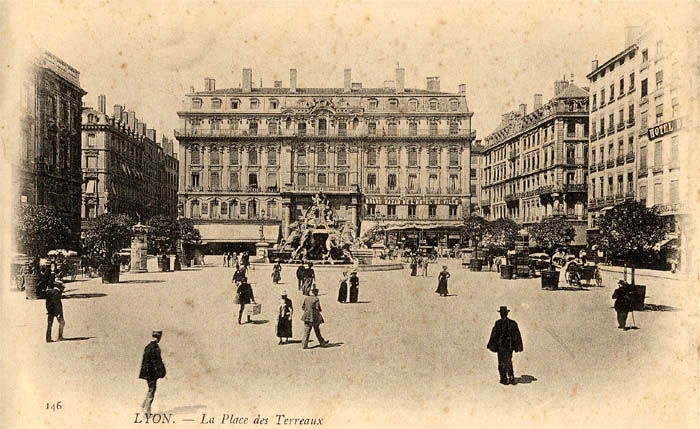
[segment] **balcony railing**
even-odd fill
[[[593,132],[595,133],[591,133],[590,137],[590,141],[595,141],[599,138],[598,137],[597,133]]]
[[[363,189],[363,192],[366,194],[380,194],[381,192],[380,188],[375,186],[368,186]]]
[[[626,161],[629,162],[633,162],[635,159],[635,153],[633,152],[628,152],[625,157]]]
[[[604,165],[603,161],[601,161],[597,163],[597,171],[603,171],[604,169]]]
[[[605,202],[608,203],[612,203],[614,200],[614,196],[612,195],[606,195],[605,198]]]
[[[462,189],[460,188],[449,188],[448,186],[447,190],[447,194],[462,194]]]
[[[640,177],[644,177],[648,176],[648,169],[645,165],[645,167],[640,167],[638,171],[638,176]]]
[[[600,138],[604,138],[605,136],[605,130],[603,129],[601,129],[598,134],[599,139]]]
[[[357,186],[355,185],[344,186],[332,185],[304,185],[294,184],[291,190],[299,192],[357,192]]]
[[[628,190],[625,194],[625,199],[634,199],[635,195],[635,192],[632,190]]]
[[[460,130],[455,134],[450,132],[448,128],[442,128],[432,131],[427,128],[419,128],[415,133],[411,132],[407,129],[402,129],[390,132],[385,129],[377,129],[374,134],[370,134],[369,130],[365,127],[360,126],[356,129],[343,131],[339,132],[335,130],[321,130],[305,129],[287,129],[283,128],[275,130],[271,130],[262,128],[257,130],[241,129],[214,129],[192,128],[182,128],[174,130],[175,137],[258,137],[301,136],[346,137],[374,137],[378,138],[391,137],[423,137],[433,137],[437,138],[444,137],[475,137],[475,131],[466,129]]]
[[[618,155],[616,158],[616,165],[619,166],[624,164],[625,162],[625,156],[623,155]]]
[[[627,128],[629,128],[635,125],[635,120],[634,118],[627,120]]]
[[[612,126],[607,129],[607,134],[608,136],[613,134],[615,131],[614,126],[613,128]]]
[[[661,166],[657,166],[653,167],[653,173],[655,174],[662,173],[663,171],[663,167]]]
[[[398,187],[385,187],[384,189],[384,193],[387,194],[393,194],[397,195],[400,194],[400,188]]]
[[[612,159],[608,159],[606,162],[606,168],[610,168],[614,167],[615,163],[616,162]]]
[[[617,130],[620,131],[624,129],[625,127],[625,123],[623,122],[619,122],[617,125]]]
[[[426,189],[427,193],[430,194],[441,194],[441,188],[439,187],[435,188],[430,188]]]
[[[405,190],[406,194],[413,195],[417,194],[421,194],[421,189],[420,187],[410,188],[411,187],[406,187]]]
[[[516,193],[512,193],[514,194],[506,194],[504,198],[505,201],[508,202],[517,201],[518,199],[518,194]]]

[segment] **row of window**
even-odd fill
[[[386,108],[390,111],[398,111],[400,103],[398,99],[394,98],[389,98],[386,102]],[[249,110],[257,110],[261,108],[262,102],[257,98],[248,98]],[[418,111],[420,104],[418,99],[412,98],[407,101],[408,111]],[[221,109],[224,101],[220,98],[210,98],[210,108],[216,110]],[[439,110],[440,104],[439,100],[435,98],[428,99],[428,110],[433,111]],[[375,111],[379,108],[379,100],[375,98],[369,98],[367,101],[368,110]],[[229,105],[231,110],[238,110],[241,106],[241,100],[237,98],[229,99]],[[204,101],[200,98],[192,98],[192,109],[198,110],[203,108]],[[454,98],[449,100],[448,104],[450,111],[458,111],[460,103],[458,99]],[[281,105],[278,99],[268,99],[268,109],[275,110],[279,109]],[[303,99],[298,99],[297,105],[309,104]]]
[[[633,124],[635,120],[635,104],[629,104],[627,111],[627,116],[625,116],[625,111],[624,107],[620,108],[618,112],[618,119],[617,126],[618,130],[623,128],[626,125],[625,118],[627,118],[627,124]],[[615,132],[614,111],[608,114],[608,125],[607,132],[611,133]],[[605,123],[605,118],[604,116],[600,118],[600,127],[599,132],[601,136],[606,132]],[[591,131],[592,135],[596,135],[596,119],[592,117],[591,124]]]
[[[621,137],[618,141],[617,150],[617,156],[625,156],[625,154],[630,154],[634,152],[634,135],[629,135],[628,138],[627,151],[625,152],[624,140]],[[604,156],[605,148],[602,143],[597,151],[596,146],[592,146],[591,151],[591,166],[601,161],[601,163],[605,161]],[[614,144],[611,140],[608,145],[607,158],[608,161],[616,160],[614,150]]]
[[[591,185],[591,192],[592,198],[600,198],[620,196],[625,195],[634,196],[634,187],[633,175],[631,172],[627,174],[627,180],[625,183],[623,175],[617,175],[617,187],[614,186],[614,178],[611,176],[606,179],[602,178],[597,182],[593,179]],[[653,200],[654,204],[664,204],[664,187],[662,182],[657,182],[653,184]],[[671,180],[669,189],[670,193],[669,198],[669,204],[677,204],[680,202],[679,197],[679,180]],[[645,203],[648,198],[648,191],[646,183],[641,183],[639,187],[638,199]]]
[[[205,201],[200,204],[200,200],[195,200],[190,201],[190,216],[193,218],[205,217],[212,218],[227,218],[231,219],[242,218],[256,218],[261,217],[277,219],[277,212],[278,202],[274,200],[267,201],[267,205],[260,207],[258,200],[250,200],[247,202],[239,202],[235,200],[227,201],[220,201],[216,199],[209,201]]]
[[[409,174],[408,177],[407,186],[408,190],[417,191],[419,190],[419,184],[418,175],[414,174]],[[428,179],[428,190],[433,192],[439,190],[439,178],[437,174],[430,174]],[[448,181],[448,189],[454,191],[460,189],[459,175],[451,174]],[[398,184],[397,175],[392,173],[387,175],[387,189],[392,190],[398,190]],[[377,189],[377,176],[374,172],[367,175],[367,185],[368,189]]]
[[[368,204],[365,209],[365,215],[371,216],[382,215],[378,212],[375,204]],[[397,217],[397,205],[389,204],[385,206],[387,211],[386,216],[391,217]],[[407,207],[407,213],[409,218],[415,218],[417,211],[417,205],[413,204],[409,204]],[[458,205],[448,205],[448,216],[451,218],[456,218],[458,211]],[[428,217],[433,218],[437,217],[437,212],[438,206],[434,204],[430,204],[428,207]]]
[[[605,106],[606,102],[611,103],[615,101],[615,83],[612,83],[609,88],[609,100],[606,100],[606,88],[602,88],[600,91],[600,106],[601,108]],[[622,97],[626,94],[625,85],[625,77],[620,77],[618,89],[619,90],[618,97]],[[629,87],[626,92],[633,92],[635,89],[635,72],[629,73]],[[597,94],[593,93],[592,98],[591,108],[594,112],[597,108]],[[647,79],[642,80],[642,91],[646,92]],[[646,94],[642,94],[643,97]]]

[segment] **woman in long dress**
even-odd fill
[[[417,259],[415,256],[413,256],[410,263],[411,274],[409,275],[414,276],[416,276],[417,272],[417,268],[418,264]]]
[[[447,270],[447,266],[443,266],[441,271],[438,276],[438,286],[435,292],[443,296],[447,296],[448,292],[448,278],[450,277],[450,273]]]
[[[312,268],[313,264],[311,262],[307,262],[307,267],[304,271],[302,281],[302,290],[304,295],[310,295],[312,287],[315,281],[315,273]]]
[[[292,332],[292,322],[293,310],[292,301],[287,296],[286,291],[282,291],[279,309],[276,333],[277,337],[280,339],[278,344],[283,344],[283,337],[286,344],[293,335]]]
[[[338,297],[338,302],[343,303],[347,302],[347,291],[348,293],[347,282],[348,278],[347,276],[347,272],[343,272],[343,277],[341,281],[339,286]]]
[[[236,293],[234,300],[234,303],[239,304],[240,306],[238,318],[238,323],[241,324],[241,318],[243,314],[246,304],[254,303],[255,301],[253,293],[252,286],[248,283],[246,278],[244,276],[238,285]],[[247,322],[250,322],[250,315],[248,314],[247,318]]]
[[[281,272],[282,268],[278,258],[273,267],[272,276],[272,280],[274,284],[278,284],[281,279]]]
[[[352,303],[358,303],[359,287],[359,279],[355,270],[351,274],[349,281],[350,283],[350,291],[349,289],[350,301]]]

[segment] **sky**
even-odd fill
[[[176,114],[190,85],[202,91],[205,77],[215,78],[217,88],[239,86],[242,68],[252,68],[254,86],[271,86],[276,79],[288,86],[289,68],[297,68],[299,87],[342,87],[344,68],[352,68],[352,80],[366,87],[381,86],[384,80],[393,80],[397,63],[406,70],[406,87],[426,88],[426,76],[440,76],[442,91],[457,92],[459,83],[466,83],[468,106],[474,113],[472,125],[482,139],[498,125],[502,114],[526,103],[531,111],[534,93],[542,93],[545,101],[553,96],[553,82],[565,76],[579,86],[586,86],[592,59],[606,60],[624,48],[624,27],[651,20],[689,29],[698,3],[683,2],[601,1],[379,1],[369,2],[337,1],[194,1],[39,0],[7,2],[9,34],[4,40],[16,48],[14,54],[21,56],[26,47],[47,49],[79,70],[81,85],[88,93],[83,99],[86,105],[96,107],[98,94],[106,94],[109,114],[114,104],[124,104],[160,135],[172,136],[179,123]]]

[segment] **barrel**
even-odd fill
[[[101,268],[102,283],[119,283],[120,267],[117,263],[116,265],[103,265]]]
[[[42,287],[39,275],[35,274],[24,274],[24,282],[26,294],[26,299],[34,300],[44,298],[44,291]]]
[[[500,268],[500,274],[502,279],[512,279],[514,267],[511,265],[501,265]]]

